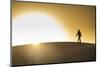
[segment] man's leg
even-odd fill
[[[79,36],[79,41],[81,44],[81,38]]]
[[[79,36],[77,42],[80,42],[80,39]]]
[[[81,43],[81,39],[79,39],[80,44]]]

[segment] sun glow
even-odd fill
[[[43,42],[54,42],[63,41],[67,41],[66,35],[67,35],[62,28],[59,23],[56,19],[57,18],[55,18],[50,15],[39,12],[32,12],[34,13],[29,13],[18,16],[11,21],[13,21],[12,24],[12,42],[13,46],[22,45],[26,44],[31,43],[36,45]]]

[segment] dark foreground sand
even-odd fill
[[[19,65],[17,66],[24,65],[33,65],[44,64],[48,64],[61,63],[65,63],[80,62],[95,61],[96,61],[96,46],[95,44],[85,43],[68,42],[67,42],[52,42],[48,43],[43,43],[39,45],[35,45],[35,46],[31,44],[27,45],[17,46],[12,47],[12,61],[13,65]]]

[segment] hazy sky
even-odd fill
[[[65,36],[65,41],[75,41],[76,43],[77,39],[76,36],[75,38],[78,28],[82,33],[82,41],[85,42],[91,43],[95,43],[95,32],[96,16],[96,7],[94,6],[82,6],[76,5],[54,4],[39,3],[25,2],[16,2],[12,4],[12,13],[13,27],[16,29],[13,29],[13,33],[15,32],[19,34],[18,37],[17,35],[13,35],[13,39],[16,39],[16,37],[22,38],[20,37],[23,35],[19,35],[21,34],[17,32],[27,32],[25,31],[15,31],[19,29],[16,28],[22,28],[22,30],[27,29],[25,26],[20,26],[20,24],[15,24],[18,22],[19,22],[18,18],[23,18],[22,20],[27,18],[28,17],[29,17],[29,19],[31,20],[30,18],[32,17],[35,17],[37,20],[34,21],[40,22],[38,21],[36,21],[38,20],[39,20],[44,19],[48,21],[44,21],[42,22],[46,22],[48,23],[44,23],[48,28],[47,27],[48,31],[47,32],[49,32],[49,27],[47,26],[53,26],[54,30],[50,32],[56,31],[55,30],[59,31],[54,35],[58,34],[58,32],[62,32],[62,31],[64,32],[59,34],[61,34],[60,39],[62,35],[62,42],[63,40],[63,36],[64,38]],[[40,28],[38,29],[43,30],[44,28],[41,29],[41,24],[40,26],[39,24]],[[60,30],[60,31],[57,29],[61,29],[58,27],[60,27],[64,30]],[[25,22],[26,26],[28,22],[27,20],[27,23],[25,19]],[[36,17],[38,17],[38,15],[40,19],[38,19]],[[51,18],[49,22],[48,18]],[[42,16],[42,14],[44,18],[41,18]],[[24,17],[22,16],[28,16],[27,17]],[[35,26],[31,27],[33,29],[34,27]],[[35,16],[30,15],[32,14]],[[58,25],[58,26],[56,25],[57,23]],[[14,21],[17,20],[16,22]],[[23,22],[24,24],[24,21],[22,21]],[[33,22],[32,24],[34,25]],[[54,34],[53,32],[52,35]],[[41,12],[41,16],[40,14]],[[47,18],[46,16],[47,14]],[[52,15],[52,19],[51,17]],[[35,19],[33,18],[31,18],[33,19]],[[49,33],[45,33],[47,34]],[[14,26],[15,25],[15,28]],[[54,27],[55,26],[57,27]],[[63,35],[64,33],[64,36]],[[27,36],[28,38],[28,35]],[[50,36],[51,38],[51,35]]]

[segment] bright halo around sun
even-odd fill
[[[13,19],[12,24],[12,46],[22,45],[27,44],[32,44],[36,45],[40,43],[47,42],[54,42],[65,41],[67,40],[66,35],[67,35],[64,31],[62,27],[60,26],[58,21],[56,20],[57,19],[48,14],[39,12],[34,12],[32,13],[23,14],[19,16],[17,16],[17,17]]]

